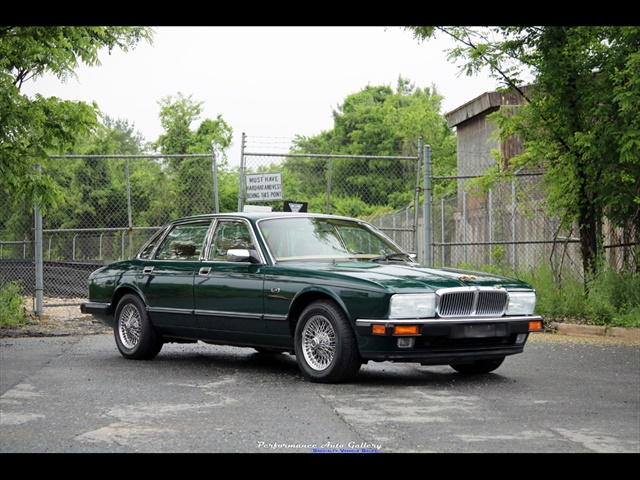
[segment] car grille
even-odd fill
[[[507,307],[508,299],[508,295],[506,290],[494,288],[470,287],[456,287],[458,288],[443,289],[436,292],[438,301],[437,306],[438,313],[442,317],[477,316],[502,315]]]

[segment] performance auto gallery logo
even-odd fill
[[[283,449],[310,450],[313,453],[378,453],[382,445],[365,442],[350,442],[346,444],[334,443],[328,442],[322,445],[310,444],[296,444],[278,443],[258,442],[258,447],[264,449],[276,450]]]

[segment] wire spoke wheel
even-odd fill
[[[141,335],[142,326],[140,314],[136,308],[132,305],[128,303],[122,310],[120,314],[120,319],[118,323],[118,334],[124,347],[131,349],[135,348],[139,344]]]
[[[302,351],[305,359],[311,368],[319,371],[328,368],[331,364],[335,356],[336,350],[336,334],[334,328],[326,317],[320,315],[316,315],[309,319],[304,328],[302,334]]]
[[[296,326],[294,338],[295,355],[301,371],[309,381],[322,383],[338,383],[352,380],[357,374],[362,364],[353,330],[345,313],[335,302],[324,298],[311,303],[302,312]]]
[[[115,314],[115,322],[114,335],[118,349],[123,356],[128,359],[145,360],[154,358],[160,351],[163,345],[163,340],[161,336],[157,334],[147,314],[146,307],[140,297],[132,294],[125,294],[118,303]]]

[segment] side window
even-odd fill
[[[185,260],[198,260],[202,249],[205,237],[209,227],[209,222],[199,222],[177,225],[172,229],[159,247],[156,259]]]
[[[214,233],[209,256],[209,260],[227,261],[227,251],[230,249],[255,249],[247,223],[231,220],[221,220],[218,224]]]
[[[154,235],[151,240],[144,248],[139,255],[141,259],[146,259],[150,258],[151,253],[156,246],[159,240],[164,232],[164,229],[159,229]]]

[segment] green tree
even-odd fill
[[[605,217],[634,237],[627,239],[638,244],[640,217],[640,44],[640,26],[546,26],[542,27],[454,27],[409,27],[417,39],[424,40],[441,33],[457,39],[457,45],[450,53],[450,59],[464,61],[461,70],[471,75],[486,67],[500,81],[501,87],[522,92],[527,104],[515,115],[496,114],[492,118],[499,126],[502,139],[514,133],[522,138],[526,152],[510,161],[508,168],[514,169],[526,166],[543,168],[549,191],[547,203],[552,213],[562,220],[564,228],[578,224],[585,282],[599,271],[603,251],[602,226]],[[527,77],[531,88],[522,89]]]
[[[395,92],[390,86],[367,86],[361,91],[351,95],[333,112],[334,128],[311,138],[295,137],[292,152],[315,154],[331,152],[337,155],[372,156],[418,156],[418,139],[422,136],[423,144],[432,146],[432,157],[436,159],[436,175],[452,175],[456,170],[455,137],[440,112],[442,98],[434,87],[421,89],[405,78],[399,77]],[[333,172],[336,178],[345,178],[345,182],[335,186],[331,197],[344,198],[333,203],[344,205],[345,212],[363,211],[362,205],[401,208],[413,200],[413,184],[415,180],[415,169],[411,163],[404,164],[402,174],[398,176],[398,165],[384,159],[334,159]],[[313,198],[326,190],[326,159],[293,157],[284,164],[289,172],[288,179],[300,193],[298,198]]]
[[[46,165],[50,154],[63,152],[66,148],[73,148],[78,139],[97,128],[100,113],[97,104],[40,97],[30,98],[20,93],[21,86],[27,81],[52,73],[63,82],[76,75],[74,71],[81,62],[91,66],[100,64],[98,54],[105,47],[110,52],[117,48],[126,52],[137,45],[141,40],[152,41],[153,30],[147,27],[35,27],[25,26],[11,27],[0,27],[0,183],[15,201],[22,198],[38,202],[43,211],[61,198],[61,192],[49,176],[34,171],[33,164]]]
[[[141,134],[135,132],[125,119],[114,120],[106,115],[101,124],[93,132],[78,139],[72,151],[65,152],[74,158],[52,158],[47,167],[48,174],[65,193],[65,201],[47,215],[47,223],[50,228],[120,228],[128,225],[126,181],[126,160],[114,158],[97,158],[100,156],[121,155],[137,155],[142,153],[144,148],[144,140]],[[132,195],[154,195],[153,190],[141,192],[132,184]],[[143,159],[146,165],[154,160]],[[86,154],[87,158],[74,157]],[[157,186],[154,193],[159,193]]]
[[[203,102],[194,101],[191,94],[187,98],[180,91],[176,97],[170,96],[163,97],[158,103],[160,110],[159,115],[164,132],[153,144],[154,149],[160,153],[174,155],[188,153],[189,147],[193,145],[195,140],[195,133],[191,128],[192,123],[199,119],[202,112],[202,108]],[[168,163],[174,170],[179,166],[180,160],[170,159]]]
[[[216,156],[217,168],[219,176],[219,185],[228,172],[228,166],[225,151],[232,143],[233,129],[218,115],[215,120],[204,119],[194,131],[191,125],[198,120],[202,112],[202,102],[195,101],[192,97],[178,93],[177,97],[170,96],[164,97],[159,103],[161,124],[165,132],[152,145],[160,154],[171,155],[185,155],[185,157],[169,157],[166,163],[176,197],[175,201],[178,209],[178,216],[191,215],[213,211],[213,194],[207,195],[203,192],[213,192],[212,157],[190,157],[187,155],[197,155],[207,151]],[[231,204],[225,200],[225,205]]]
[[[120,227],[128,225],[128,213],[126,208],[127,188],[126,172],[129,171],[129,188],[131,200],[132,218],[134,225],[143,226],[154,226],[161,225],[175,216],[177,212],[173,208],[172,192],[169,187],[169,180],[161,161],[155,158],[109,158],[98,161],[108,164],[112,187],[112,195],[107,208],[96,220],[101,220],[94,225],[106,227]],[[82,153],[92,152],[97,155],[144,155],[148,147],[143,136],[127,121],[122,119],[114,120],[107,116],[103,123],[104,127],[99,135],[93,136],[86,141],[93,146],[81,148]]]

